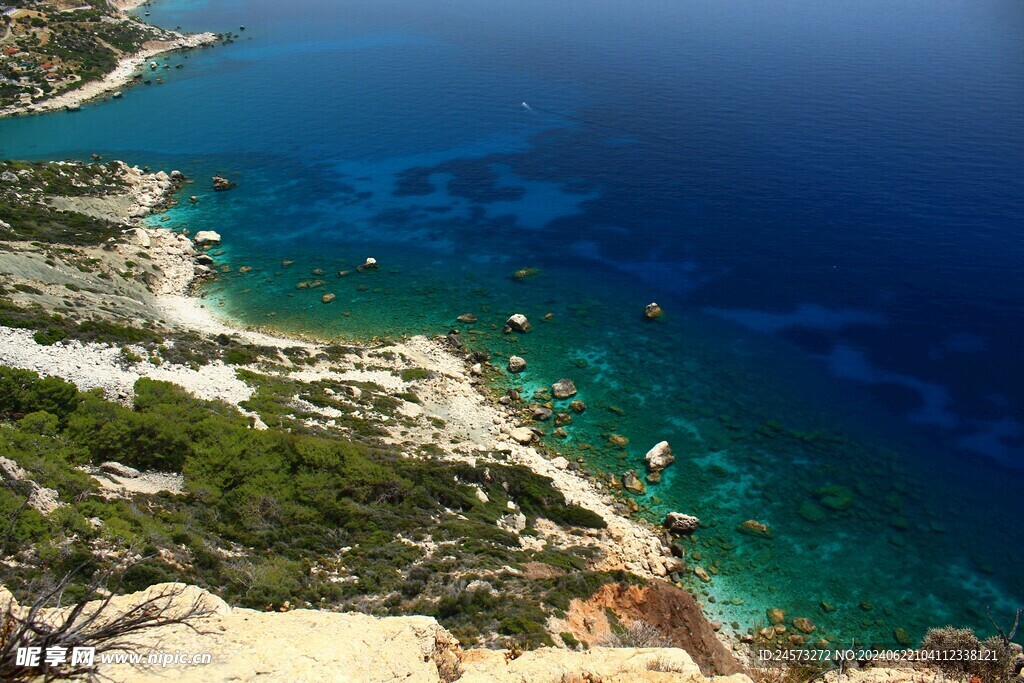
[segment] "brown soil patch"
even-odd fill
[[[564,620],[566,627],[578,639],[593,645],[601,645],[611,634],[610,611],[624,625],[640,619],[656,627],[671,641],[672,645],[686,650],[705,675],[728,675],[744,671],[730,651],[720,640],[691,594],[666,582],[655,582],[648,586],[605,585],[588,600],[573,600]]]

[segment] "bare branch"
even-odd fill
[[[0,680],[20,683],[41,677],[45,680],[95,680],[100,676],[96,664],[51,666],[42,661],[39,667],[18,666],[16,656],[19,648],[33,647],[72,650],[77,647],[95,648],[95,654],[138,647],[131,637],[150,629],[180,624],[202,634],[196,623],[212,614],[212,609],[204,604],[199,595],[185,605],[175,604],[186,588],[179,586],[170,586],[154,592],[123,611],[116,610],[110,605],[114,595],[105,588],[111,578],[111,572],[106,572],[90,580],[83,600],[70,607],[60,607],[60,597],[78,571],[67,574],[56,586],[42,591],[27,609],[9,606],[0,618]]]

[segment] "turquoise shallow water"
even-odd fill
[[[212,305],[243,321],[342,337],[447,332],[461,312],[477,313],[473,344],[529,361],[519,384],[528,390],[571,376],[589,407],[552,445],[607,472],[642,467],[643,453],[662,438],[672,442],[678,460],[642,501],[653,518],[677,508],[705,520],[690,556],[718,572],[707,587],[710,613],[745,628],[763,621],[768,606],[810,617],[837,640],[891,644],[896,626],[918,637],[929,624],[952,623],[987,628],[984,607],[1003,614],[1024,599],[1021,469],[1020,292],[1024,83],[1019,72],[1019,17],[1001,3],[889,3],[594,2],[584,12],[550,3],[303,2],[168,0],[152,7],[152,21],[193,30],[246,30],[235,44],[168,58],[167,84],[130,90],[122,100],[63,114],[0,122],[0,150],[5,156],[59,158],[99,153],[157,167],[179,168],[199,180],[184,191],[202,199],[167,213],[167,227],[218,230],[226,239],[220,261],[233,269],[206,291]],[[512,312],[525,312],[535,324],[527,336],[505,336],[497,329]],[[736,526],[749,518],[769,524],[773,538],[746,537]],[[218,172],[239,182],[231,193],[212,193],[206,179]],[[647,324],[639,313],[654,299],[667,310],[663,320]],[[381,270],[338,277],[371,255]],[[521,283],[510,276],[524,266],[541,272]],[[630,439],[625,448],[608,445],[612,432]],[[324,286],[299,290],[296,284],[320,278]]]

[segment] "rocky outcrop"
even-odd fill
[[[663,524],[670,532],[678,534],[689,534],[695,532],[701,522],[697,517],[677,512],[669,512],[665,518]]]
[[[221,236],[216,231],[200,231],[195,234],[194,243],[201,246],[204,245],[209,245],[221,243]]]
[[[553,412],[552,410],[546,407],[542,406],[538,406],[533,409],[532,416],[534,420],[541,421],[546,421],[552,418]]]
[[[639,479],[634,471],[630,470],[623,474],[621,479],[624,489],[630,492],[638,495],[642,495],[647,493],[646,487],[643,482]]]
[[[511,373],[519,373],[524,371],[527,366],[526,361],[521,357],[513,355],[509,357],[507,369]]]
[[[523,445],[527,445],[533,442],[536,436],[532,430],[526,427],[520,427],[512,430],[510,436],[517,442]]]
[[[577,390],[571,379],[563,378],[552,385],[552,394],[555,399],[566,399],[576,395]]]
[[[457,641],[431,617],[402,617],[381,619],[359,614],[342,614],[305,610],[278,613],[232,608],[212,594],[194,587],[177,584],[160,584],[140,593],[113,598],[107,614],[123,613],[150,597],[174,594],[170,601],[159,600],[173,612],[185,611],[196,601],[210,613],[188,625],[163,626],[132,634],[130,652],[184,652],[212,654],[212,662],[206,665],[139,668],[126,664],[101,664],[100,675],[111,680],[141,682],[176,680],[182,683],[217,681],[335,681],[343,671],[347,680],[381,682],[398,680],[421,683],[435,683],[457,671],[459,650]],[[44,618],[60,618],[53,609]]]
[[[58,492],[53,489],[43,487],[29,478],[29,473],[22,468],[14,461],[4,457],[0,457],[0,481],[10,482],[16,490],[20,487],[23,496],[27,492],[27,505],[42,514],[47,515],[63,505],[59,500]]]
[[[670,646],[682,649],[705,676],[738,674],[742,668],[727,646],[720,640],[713,627],[704,616],[694,596],[684,590],[666,582],[654,582],[647,586],[629,586],[622,584],[609,584],[602,587],[588,600],[572,600],[564,618],[551,624],[552,630],[571,633],[576,639],[587,643],[592,647],[602,645],[614,637],[609,614],[613,615],[620,625],[627,626],[639,621],[655,628]]]
[[[648,470],[653,473],[660,472],[675,461],[670,445],[667,441],[662,441],[649,450],[645,456],[645,460]]]
[[[579,652],[548,648],[527,652],[514,659],[509,659],[503,651],[473,650],[466,653],[462,661],[463,673],[457,680],[461,683],[562,683],[566,681],[605,681],[621,683],[749,683],[751,679],[742,674],[707,678],[684,650],[676,648],[620,648],[599,647]]]
[[[102,472],[125,478],[136,478],[140,476],[140,471],[136,469],[114,461],[108,461],[100,464],[99,468]]]
[[[656,303],[652,302],[645,307],[644,315],[646,319],[653,320],[659,318],[663,312],[662,308]]]
[[[237,184],[221,176],[215,176],[212,178],[213,190],[220,192],[226,191],[235,188]]]
[[[526,316],[522,314],[516,313],[509,317],[504,328],[505,331],[509,332],[513,331],[520,332],[526,332],[531,326]]]
[[[100,663],[99,676],[110,681],[204,683],[211,681],[303,681],[307,683],[334,681],[434,683],[561,683],[568,680],[626,683],[751,683],[745,675],[721,669],[738,669],[735,664],[709,657],[705,647],[695,657],[678,648],[594,648],[581,652],[549,647],[516,656],[501,650],[463,650],[456,639],[432,618],[419,616],[378,618],[354,613],[344,614],[302,609],[283,612],[264,612],[232,607],[207,591],[182,584],[159,584],[139,593],[113,597],[103,617],[114,617],[149,599],[172,615],[183,614],[197,604],[204,613],[188,623],[161,626],[134,633],[122,652],[148,655],[152,652],[209,653],[210,664],[172,664],[162,667]],[[612,601],[623,614],[640,611],[657,618],[648,608],[657,598],[649,588],[631,587],[606,591],[595,599]],[[16,617],[28,612],[0,585],[0,611],[9,608]],[[679,618],[680,634],[691,626],[678,611],[679,604],[669,601],[664,618]],[[57,624],[68,612],[50,608],[39,613],[42,620]],[[707,677],[702,669],[732,675]],[[90,603],[83,613],[89,615],[99,603]]]

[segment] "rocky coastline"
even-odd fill
[[[382,377],[356,368],[369,348],[352,348],[353,362],[348,368],[338,361],[295,369],[289,376],[306,381],[376,379],[397,396],[415,388],[420,403],[404,405],[405,416],[419,422],[415,434],[421,442],[437,444],[445,459],[477,465],[500,461],[517,464],[549,479],[569,504],[577,504],[599,515],[607,527],[573,539],[553,525],[544,530],[551,542],[595,548],[599,558],[592,568],[598,571],[622,570],[657,583],[683,568],[680,547],[666,530],[622,514],[622,504],[602,481],[587,474],[579,464],[546,450],[530,427],[531,406],[492,391],[483,377],[485,367],[492,368],[489,359],[458,349],[446,335],[398,340],[387,344],[391,376],[411,369],[427,378],[408,381]],[[124,226],[121,238],[102,247],[110,272],[122,271],[142,253],[152,269],[144,288],[129,294],[144,305],[135,314],[136,323],[158,324],[166,329],[212,337],[227,336],[269,348],[284,349],[303,347],[313,352],[337,341],[287,335],[271,330],[242,327],[220,317],[201,297],[201,281],[217,274],[208,252],[219,245],[220,235],[207,236],[201,245],[185,233],[150,225],[149,217],[170,208],[187,181],[180,171],[150,173],[115,162],[126,192],[114,196],[50,198],[54,207],[119,222]],[[26,369],[72,382],[83,390],[100,388],[109,399],[130,404],[134,384],[141,376],[176,383],[200,398],[225,401],[251,417],[253,424],[262,424],[258,415],[240,405],[252,397],[254,391],[236,377],[234,368],[218,361],[196,369],[169,363],[147,363],[144,348],[72,340],[51,345],[38,345],[29,331],[0,327],[0,365]],[[735,662],[746,660],[745,647],[710,625],[693,599],[685,600],[690,617],[702,622],[700,647],[727,670],[739,670]],[[395,446],[410,439],[393,428],[388,438]],[[521,524],[512,513],[507,527],[517,534]],[[329,426],[333,415],[326,410],[316,420]],[[445,417],[442,428],[430,423],[438,414]],[[139,360],[125,363],[125,351]],[[24,252],[17,257],[43,259]],[[385,414],[376,416],[385,425],[389,419]],[[572,626],[557,625],[570,633]]]
[[[584,546],[597,550],[594,571],[622,570],[652,583],[650,588],[598,592],[590,601],[574,601],[566,615],[546,625],[549,631],[597,641],[609,634],[609,623],[601,621],[607,610],[662,627],[707,673],[734,674],[753,664],[750,635],[730,632],[708,619],[692,595],[674,585],[682,572],[702,573],[687,564],[686,545],[677,540],[699,529],[700,520],[682,512],[670,514],[661,528],[634,516],[628,498],[617,497],[607,476],[590,474],[579,464],[545,448],[532,428],[537,406],[490,385],[486,375],[501,373],[486,354],[466,351],[451,335],[421,336],[385,343],[387,360],[378,371],[363,368],[364,356],[381,349],[348,346],[348,358],[278,370],[291,379],[313,383],[375,380],[399,397],[415,390],[419,401],[401,406],[402,430],[383,413],[373,417],[387,429],[385,441],[399,447],[413,440],[435,445],[444,460],[481,466],[497,462],[514,463],[549,479],[566,501],[598,514],[607,527],[574,538],[552,524],[542,529],[544,541],[565,547]],[[151,217],[173,206],[189,181],[180,171],[150,173],[115,161],[116,172],[124,184],[125,192],[105,197],[70,197],[50,200],[55,207],[122,223],[122,237],[102,247],[114,273],[143,253],[153,269],[142,286],[125,294],[141,303],[136,321],[209,338],[228,337],[277,350],[304,348],[313,354],[339,342],[240,326],[216,313],[202,297],[202,281],[217,275],[210,253],[220,244],[220,235],[207,235],[200,245],[186,233],[153,226]],[[29,331],[0,327],[0,365],[21,368],[68,380],[83,389],[100,389],[110,399],[130,405],[134,384],[141,376],[175,383],[201,399],[225,401],[247,415],[255,428],[265,428],[258,413],[243,406],[255,394],[230,365],[217,361],[199,368],[145,361],[142,347],[74,341],[41,346]],[[149,471],[144,476],[107,482],[116,491],[182,490],[181,477]],[[661,441],[647,455],[648,478],[672,464],[671,446]],[[333,429],[335,413],[306,405],[315,414],[307,420],[312,426]],[[513,510],[506,518],[506,529],[518,535],[526,520]],[[562,379],[551,390],[570,398],[576,387]],[[519,541],[527,546],[535,541],[523,535]],[[33,258],[29,253],[14,252],[18,258]],[[125,353],[138,359],[126,363]]]

